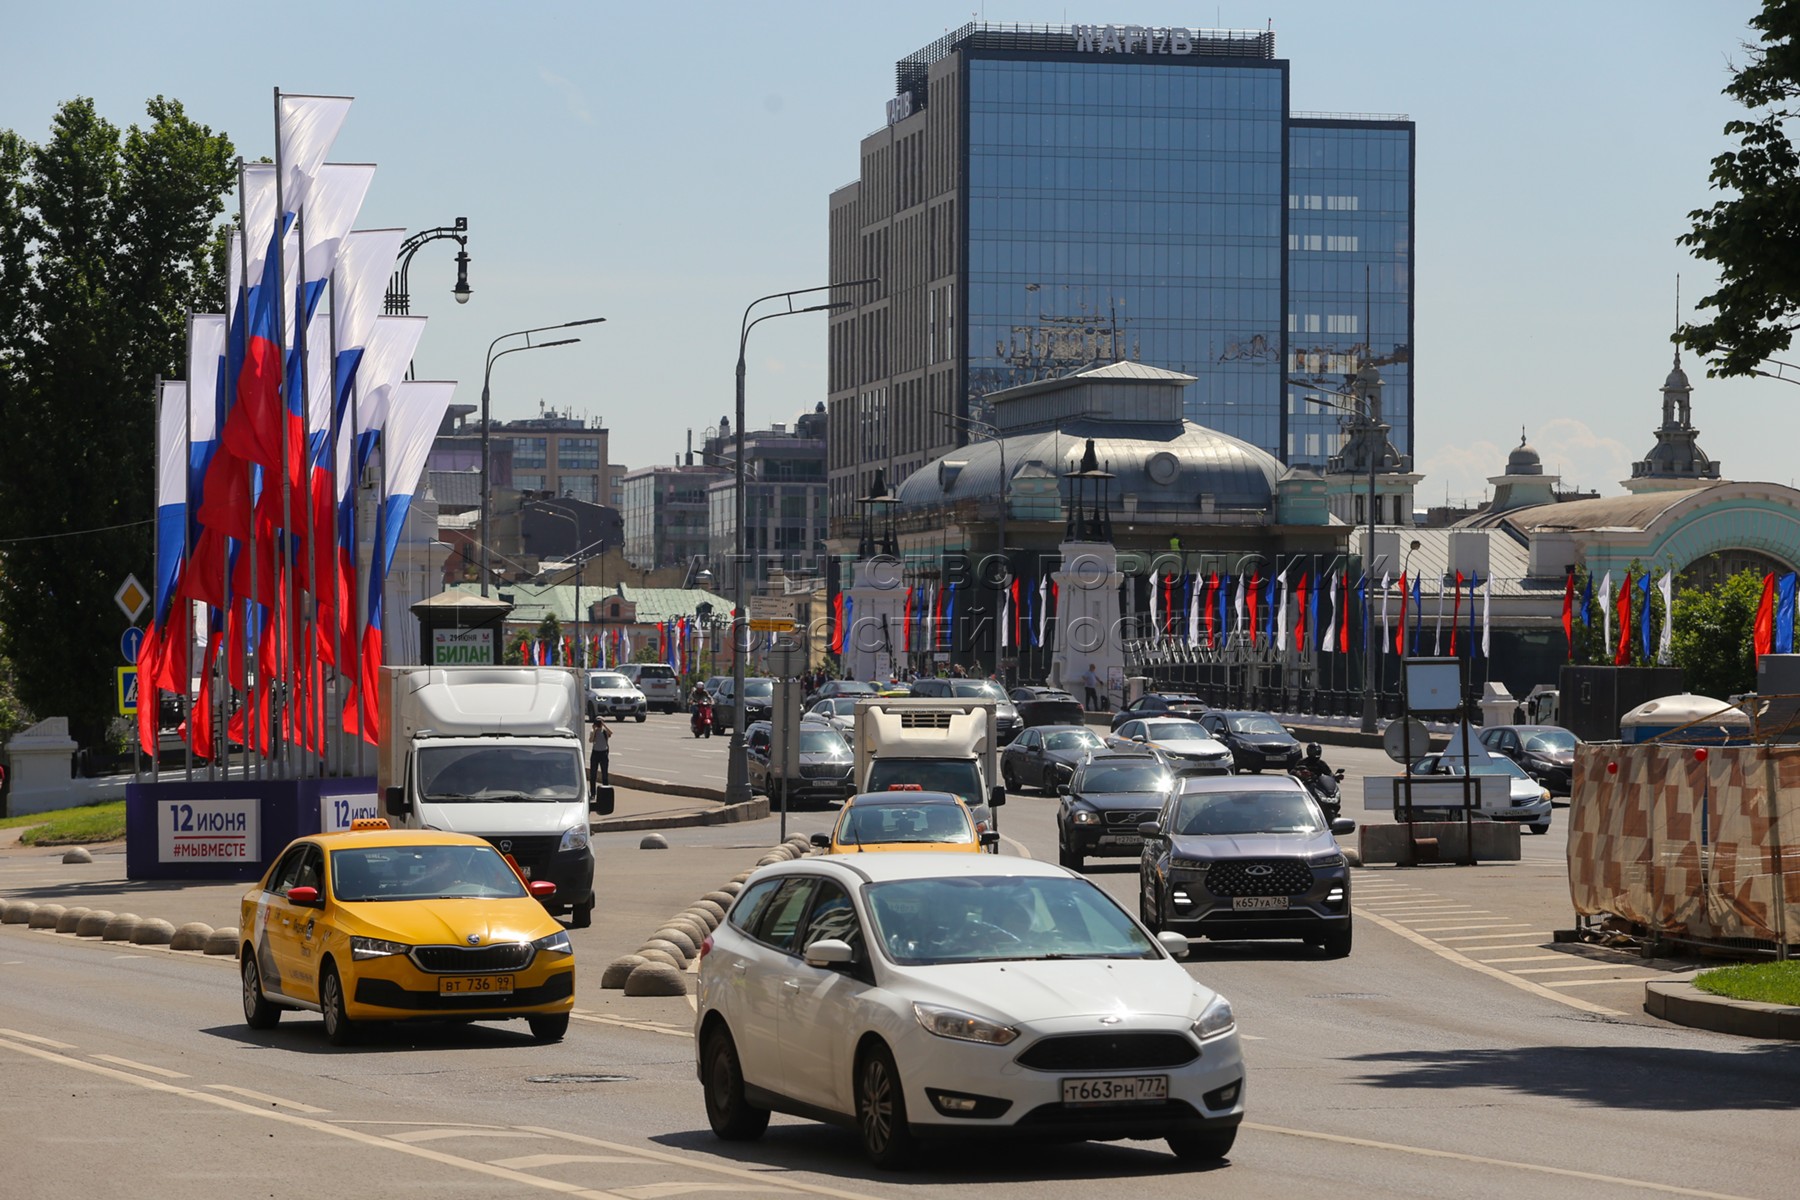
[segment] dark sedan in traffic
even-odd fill
[[[1160,758],[1146,753],[1103,752],[1092,756],[1078,769],[1058,807],[1058,855],[1061,866],[1082,871],[1087,857],[1128,857],[1140,855],[1142,846],[1141,824],[1155,820],[1175,780]]]
[[[1179,717],[1196,720],[1210,710],[1199,696],[1187,693],[1171,692],[1154,692],[1138,697],[1112,716],[1111,727],[1116,730],[1123,722],[1136,718]]]
[[[1266,768],[1280,770],[1298,765],[1304,756],[1302,746],[1275,717],[1262,711],[1221,711],[1206,712],[1199,721],[1213,736],[1231,750],[1235,767],[1240,772],[1257,772]]]
[[[1023,727],[1084,724],[1085,712],[1080,701],[1067,691],[1047,687],[1021,686],[1012,690],[1010,696]]]
[[[1004,749],[1001,759],[1001,775],[1009,791],[1033,787],[1052,792],[1068,783],[1081,763],[1092,753],[1104,749],[1104,744],[1097,734],[1083,726],[1028,727]]]
[[[1480,742],[1491,752],[1510,758],[1553,795],[1566,797],[1571,794],[1572,772],[1575,750],[1582,742],[1576,735],[1562,727],[1542,725],[1504,725],[1484,728],[1479,731]]]

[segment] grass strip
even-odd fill
[[[0,819],[0,828],[26,828],[19,841],[24,845],[43,846],[73,845],[106,842],[123,838],[125,834],[125,801],[119,800],[66,809],[11,817]]]
[[[1719,968],[1702,973],[1695,978],[1694,985],[1701,991],[1733,999],[1800,1007],[1800,961],[1785,961],[1748,964]]]

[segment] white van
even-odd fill
[[[683,705],[680,682],[674,670],[665,663],[633,663],[620,666],[617,670],[633,683],[644,696],[649,708],[671,713],[680,711]]]

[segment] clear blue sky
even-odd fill
[[[414,264],[414,310],[433,316],[417,361],[421,377],[462,379],[458,402],[478,402],[484,346],[499,332],[576,317],[608,317],[581,345],[507,358],[496,372],[495,409],[502,418],[535,414],[540,403],[606,419],[616,462],[672,461],[685,437],[729,412],[740,310],[756,295],[825,281],[827,193],[856,177],[858,139],[882,124],[896,59],[969,20],[1274,27],[1299,111],[1406,113],[1418,123],[1417,391],[1421,500],[1479,494],[1524,428],[1552,471],[1610,494],[1653,439],[1679,272],[1684,303],[1703,295],[1710,278],[1673,243],[1689,210],[1709,202],[1707,170],[1734,109],[1719,95],[1757,5],[1741,0],[1456,4],[1273,0],[1250,5],[950,3],[479,4],[316,1],[306,6],[98,3],[8,5],[0,124],[38,139],[60,100],[86,93],[119,125],[140,119],[146,96],[170,94],[253,157],[272,153],[272,88],[358,97],[333,158],[381,164],[361,225],[417,228],[470,218],[473,301],[451,302],[453,244],[429,246]],[[1792,453],[1766,432],[1800,395],[1780,381],[1709,381],[1690,359],[1701,444],[1733,478],[1790,481]],[[753,338],[748,387],[752,426],[789,418],[824,397],[824,321],[800,317],[761,325]]]

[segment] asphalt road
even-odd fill
[[[867,1166],[849,1133],[779,1117],[760,1143],[727,1147],[706,1131],[683,999],[635,1000],[596,990],[598,968],[650,932],[661,916],[749,862],[776,837],[776,821],[670,831],[673,851],[637,852],[635,834],[601,839],[604,910],[591,930],[578,931],[578,1017],[562,1045],[536,1047],[518,1025],[402,1029],[344,1051],[326,1045],[316,1017],[292,1015],[270,1034],[243,1028],[231,962],[0,927],[0,1073],[5,1079],[6,1196],[91,1198],[99,1183],[192,1200],[258,1195],[429,1194],[435,1197],[761,1195],[1029,1198],[1244,1196],[1617,1197],[1655,1195],[1789,1197],[1795,1108],[1800,1107],[1800,1049],[1663,1026],[1636,1012],[1650,967],[1630,956],[1553,945],[1549,932],[1568,923],[1561,809],[1550,837],[1525,839],[1526,861],[1473,868],[1356,871],[1357,942],[1351,958],[1329,962],[1294,944],[1201,946],[1189,969],[1235,1002],[1249,1062],[1249,1120],[1228,1163],[1197,1180],[1157,1143],[976,1148],[930,1153],[911,1174],[887,1175]],[[1007,852],[1054,856],[1053,799],[1020,795],[1002,813]],[[0,860],[0,892],[48,894],[64,869],[49,860]],[[1136,886],[1131,862],[1098,860],[1091,877],[1130,905]],[[829,813],[793,815],[793,832],[825,827]],[[1355,771],[1380,766],[1344,750],[1331,756]],[[652,717],[641,729],[647,746],[672,719]],[[693,754],[722,756],[723,743],[702,743]]]

